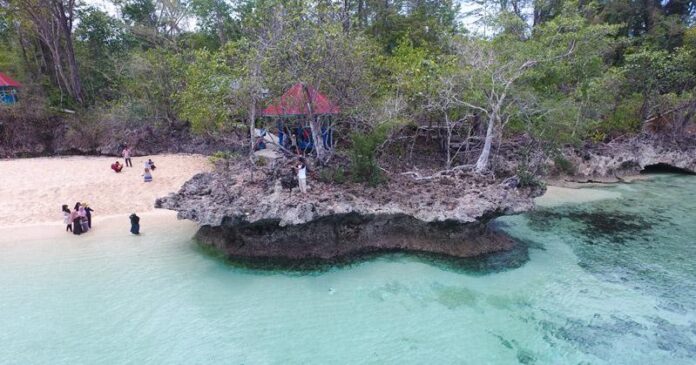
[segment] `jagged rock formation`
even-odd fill
[[[596,180],[609,181],[618,181],[622,176],[635,175],[647,167],[659,164],[676,168],[687,172],[696,173],[696,137],[685,138],[681,140],[665,140],[652,136],[642,135],[628,139],[609,143],[591,144],[586,144],[580,148],[566,149],[564,155],[571,163],[575,172],[569,179],[574,181],[583,182]]]
[[[9,117],[0,115],[0,158],[49,156],[54,155],[93,155],[120,156],[120,145],[124,142],[133,147],[135,155],[147,155],[163,153],[188,153],[211,154],[220,150],[238,149],[240,138],[236,136],[226,136],[194,135],[186,123],[168,125],[150,125],[130,127],[124,122],[120,124],[108,123],[99,124],[98,128],[84,127],[84,130],[74,127],[82,124],[54,117],[23,122],[4,120]]]
[[[197,237],[202,244],[213,247],[229,257],[240,258],[313,259],[330,260],[358,253],[380,250],[407,250],[436,253],[467,257],[511,248],[514,244],[510,239],[489,229],[487,225],[491,220],[502,215],[519,213],[533,208],[533,197],[540,195],[544,189],[518,187],[518,180],[510,179],[504,183],[458,171],[440,175],[435,178],[418,180],[402,175],[393,176],[387,183],[374,188],[350,183],[339,184],[319,182],[316,178],[310,178],[310,191],[306,195],[282,189],[278,178],[270,168],[250,172],[241,164],[234,164],[229,171],[199,174],[184,185],[180,191],[156,202],[157,207],[176,210],[180,218],[193,220],[202,225]]]

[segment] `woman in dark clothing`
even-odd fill
[[[132,234],[139,235],[140,225],[139,227],[139,222],[140,218],[134,213],[130,215],[131,228],[130,231]]]
[[[78,235],[82,234],[83,233],[81,223],[81,218],[78,211],[79,208],[77,208],[73,211],[72,215],[73,219],[73,234]]]
[[[92,228],[91,223],[91,214],[94,210],[89,207],[87,203],[84,203],[83,205],[85,209],[87,218],[88,226],[90,229]]]

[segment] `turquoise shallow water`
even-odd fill
[[[522,250],[468,262],[465,269],[406,255],[390,255],[344,267],[310,274],[254,271],[229,265],[201,252],[190,240],[194,228],[188,224],[149,229],[143,237],[127,237],[116,231],[77,239],[69,234],[49,241],[28,239],[17,242],[0,237],[0,364],[329,364],[696,364],[696,177],[661,176],[649,181],[603,188],[620,194],[616,199],[541,209],[534,213],[501,219],[498,225],[523,242]]]

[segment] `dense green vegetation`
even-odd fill
[[[224,0],[111,0],[120,12],[118,18],[87,4],[68,0],[0,0],[0,69],[27,84],[24,93],[32,94],[32,107],[42,106],[46,110],[74,109],[85,121],[122,121],[131,125],[189,122],[197,133],[227,133],[261,123],[256,112],[296,81],[311,84],[334,99],[343,108],[337,124],[345,136],[352,136],[360,172],[368,180],[379,179],[372,158],[363,155],[375,151],[384,126],[436,133],[442,143],[445,168],[461,162],[475,163],[478,171],[486,171],[491,148],[502,136],[522,133],[558,144],[588,140],[603,140],[649,128],[679,133],[692,114],[680,112],[692,108],[696,83],[696,0],[637,1],[627,0],[489,0],[470,2],[481,4],[486,14],[464,14],[454,0],[346,0],[342,1]],[[479,18],[478,25],[465,28],[464,19]]]

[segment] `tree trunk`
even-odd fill
[[[497,118],[497,113],[493,112],[489,119],[486,136],[483,149],[479,157],[475,168],[476,172],[481,173],[487,170],[489,161],[490,153],[492,145],[494,134],[494,128],[495,122]]]
[[[447,113],[445,113],[445,119],[447,135],[446,138],[447,138],[446,143],[446,168],[448,171],[451,167],[452,162],[451,155],[451,143],[452,131],[452,127],[450,123],[449,118]]]
[[[68,67],[70,75],[71,88],[72,88],[74,94],[73,96],[80,104],[84,104],[84,95],[81,80],[72,42],[71,35],[67,33],[66,38],[66,48]]]
[[[359,27],[362,29],[366,28],[366,24],[365,7],[365,0],[358,0],[357,8],[357,15]]]
[[[309,122],[315,151],[317,155],[317,159],[322,163],[324,162],[327,154],[327,152],[323,145],[323,140],[321,137],[321,127],[315,117],[313,109],[311,100],[311,96],[307,87],[303,83],[303,90],[307,99],[306,103],[307,106]]]
[[[343,15],[342,13],[343,21],[343,33],[348,34],[350,30],[351,23],[350,22],[350,0],[343,0]]]
[[[227,38],[225,34],[224,25],[224,18],[219,9],[217,9],[215,13],[216,17],[216,30],[218,38],[220,42],[220,46],[224,46],[227,42]]]
[[[55,10],[56,14],[55,15],[60,23],[63,34],[65,45],[64,51],[69,73],[70,90],[71,88],[73,96],[80,104],[84,104],[84,100],[81,80],[75,55],[72,37],[72,22],[74,9],[71,1],[66,8],[61,0],[57,0]]]
[[[248,113],[248,122],[250,133],[250,144],[249,155],[252,156],[254,152],[255,140],[255,129],[256,107],[256,98],[252,96],[252,100],[250,103]]]

